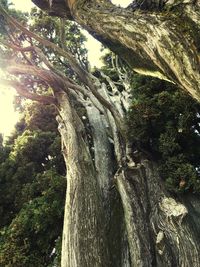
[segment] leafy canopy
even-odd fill
[[[188,95],[169,83],[156,79],[135,75],[132,80],[133,87],[132,92],[133,98],[131,108],[127,117],[127,121],[130,130],[128,135],[138,147],[146,151],[150,152],[154,159],[159,163],[160,175],[165,181],[169,190],[173,192],[183,192],[187,191],[200,192],[200,179],[199,175],[200,157],[200,105]]]

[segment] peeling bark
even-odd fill
[[[104,225],[105,221],[103,208],[101,200],[101,194],[99,186],[97,182],[97,174],[87,146],[86,147],[87,141],[83,126],[75,111],[71,106],[65,93],[57,93],[56,97],[57,97],[59,105],[59,115],[58,119],[59,125],[59,130],[61,134],[63,147],[63,152],[64,158],[67,164],[67,190],[65,214],[63,234],[62,259],[62,267],[89,266],[106,266],[109,261],[106,243],[105,230]]]
[[[139,73],[153,76],[173,82],[183,89],[188,91],[194,98],[200,100],[200,48],[199,44],[200,34],[200,5],[199,1],[167,1],[164,3],[161,1],[142,1],[147,4],[146,10],[141,10],[138,6],[134,11],[130,8],[124,9],[115,6],[108,1],[102,0],[94,0],[90,1],[82,0],[66,1],[66,12],[70,12],[75,20],[95,37],[128,62],[132,69]],[[59,2],[65,2],[60,0]]]
[[[32,67],[28,70],[29,74],[43,78],[45,82],[51,85],[54,91],[54,96],[47,99],[54,100],[58,109],[58,117],[59,129],[62,139],[62,150],[67,168],[67,191],[63,234],[62,257],[61,267],[136,267],[175,266],[186,267],[191,266],[200,267],[200,230],[198,217],[200,208],[199,200],[187,198],[188,200],[175,199],[166,192],[157,171],[157,166],[153,161],[141,158],[138,164],[130,157],[133,151],[125,135],[123,119],[129,103],[129,91],[127,86],[122,94],[116,94],[114,85],[107,79],[111,87],[109,95],[105,85],[101,85],[94,77],[80,68],[74,58],[68,53],[51,43],[41,38],[32,33],[32,37],[69,59],[71,65],[87,88],[83,88],[63,78],[62,74],[52,70],[50,65],[48,70]],[[114,7],[110,2],[102,0],[80,1],[71,2],[71,11],[77,21],[126,59],[134,69],[151,75],[155,74],[176,83],[181,87],[190,92],[194,97],[199,98],[199,65],[197,40],[199,36],[199,3],[193,6],[188,5],[180,17],[172,14],[152,13],[141,11],[134,12]],[[82,103],[87,113],[87,123],[84,125],[74,107],[71,95]],[[12,74],[25,73],[27,66],[12,66],[7,69]],[[177,28],[178,23],[182,23],[186,17],[188,20],[183,28]],[[188,25],[197,29],[197,34],[193,36]],[[92,145],[88,141],[87,126],[91,135]],[[48,8],[54,7],[47,0]],[[53,2],[62,4],[60,0]],[[179,6],[179,1],[174,4]],[[19,24],[19,29],[24,30]],[[174,47],[178,49],[174,53]],[[27,34],[31,33],[26,29]]]
[[[121,196],[124,209],[126,223],[128,235],[132,264],[132,266],[196,266],[200,266],[199,255],[200,253],[199,238],[196,234],[197,229],[195,227],[190,217],[191,215],[190,211],[182,204],[168,195],[165,191],[160,179],[157,173],[157,169],[156,165],[148,160],[142,160],[140,165],[128,170],[124,170],[117,175],[117,184]]]

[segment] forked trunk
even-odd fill
[[[97,79],[79,67],[73,56],[48,41],[31,34],[35,39],[65,56],[71,63],[80,80],[85,84],[85,88],[81,88],[73,82],[63,77],[62,73],[52,71],[52,66],[47,63],[49,70],[29,65],[7,67],[11,74],[28,73],[44,79],[55,90],[55,98],[44,97],[47,102],[51,101],[57,105],[59,113],[58,119],[62,142],[62,148],[67,168],[67,190],[63,234],[62,257],[61,267],[162,267],[175,266],[186,267],[191,266],[200,267],[200,225],[198,216],[200,208],[199,202],[193,197],[192,201],[188,198],[183,205],[180,199],[174,199],[165,191],[158,173],[156,164],[142,155],[136,155],[125,135],[125,127],[123,121],[124,112],[128,106],[128,92],[118,92],[113,86],[112,81],[106,80],[110,83],[109,94],[104,86],[101,87]],[[129,62],[132,67],[139,72],[161,77],[177,84],[184,89],[189,91],[194,97],[200,100],[199,43],[200,29],[200,19],[199,0],[192,5],[189,0],[183,11],[177,6],[176,13],[154,13],[125,10],[115,7],[107,0],[67,0],[67,6],[63,0],[43,0],[51,9],[54,4],[69,7],[72,14],[78,22]],[[86,114],[80,118],[75,108],[74,100],[79,101]],[[25,33],[30,34],[24,27],[18,25]],[[134,162],[133,153],[138,159]],[[33,94],[29,93],[29,97],[33,99]]]
[[[195,217],[199,211],[198,202],[187,200],[187,207],[179,201],[171,197],[166,192],[157,171],[156,163],[141,157],[140,163],[136,164],[131,159],[132,150],[126,148],[126,144],[118,132],[113,119],[109,112],[106,117],[100,113],[98,109],[90,105],[86,107],[87,115],[82,117],[85,121],[84,125],[67,98],[66,93],[59,93],[57,97],[59,104],[60,115],[58,119],[63,145],[63,154],[65,158],[67,167],[67,192],[63,235],[62,258],[62,267],[78,267],[82,266],[113,267],[179,266],[183,267],[194,266],[200,266],[200,245],[198,222]]]

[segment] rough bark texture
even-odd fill
[[[157,173],[157,168],[155,164],[147,160],[142,160],[140,165],[129,170],[123,171],[117,176],[118,187],[123,204],[127,229],[132,266],[200,266],[199,257],[200,250],[199,243],[199,238],[197,235],[197,227],[195,230],[195,225],[191,218],[191,209],[190,211],[182,204],[178,201],[172,198],[165,192]]]
[[[127,235],[121,202],[114,185],[114,174],[118,166],[114,155],[113,144],[109,141],[108,134],[110,126],[104,115],[96,108],[89,103],[84,106],[87,112],[87,121],[84,126],[65,93],[56,93],[55,96],[59,104],[59,115],[57,119],[59,124],[59,130],[61,134],[63,147],[63,154],[66,162],[67,170],[67,193],[63,233],[62,256],[61,267],[90,266],[115,266],[130,266],[130,260]]]
[[[98,8],[95,2],[81,5],[81,1],[77,1],[73,11],[76,19],[80,24],[85,26],[89,32],[93,33],[119,55],[124,58],[135,71],[145,74],[155,76],[173,81],[181,87],[189,91],[195,98],[200,99],[200,79],[199,46],[198,41],[200,38],[200,30],[189,12],[185,14],[178,10],[176,14],[168,12],[159,13],[133,12],[116,8],[111,5],[103,8],[103,4]],[[195,14],[200,17],[199,5]],[[90,14],[89,21],[87,15]],[[197,6],[192,7],[197,9]]]
[[[82,0],[66,1],[66,13],[69,13],[69,7],[74,19],[94,36],[127,61],[134,70],[140,73],[153,76],[172,81],[188,92],[195,98],[200,100],[200,48],[199,44],[200,34],[200,1],[168,1],[164,4],[159,1],[154,2],[150,1],[145,10],[141,10],[137,5],[135,9],[130,8],[126,9],[116,7],[106,0],[94,0],[90,1]],[[60,0],[59,3],[64,5],[64,0]],[[57,16],[61,14],[57,8]],[[59,10],[63,13],[63,8]]]
[[[67,190],[65,214],[63,234],[62,261],[62,267],[73,266],[106,266],[107,262],[109,262],[105,236],[105,220],[102,202],[101,201],[101,194],[99,186],[97,182],[97,172],[94,167],[93,162],[88,149],[86,134],[82,123],[69,102],[67,95],[64,93],[57,93],[57,97],[59,104],[60,115],[58,118],[60,132],[62,137],[63,147],[63,153],[67,167]]]
[[[198,221],[199,207],[199,201],[193,197],[186,200],[175,199],[166,192],[157,171],[157,165],[152,161],[141,157],[139,165],[133,161],[129,144],[120,128],[114,112],[108,107],[115,107],[123,118],[125,109],[128,105],[128,98],[126,94],[119,98],[110,84],[113,92],[108,93],[105,86],[92,91],[97,100],[100,94],[107,102],[98,100],[99,109],[90,105],[85,105],[91,135],[92,145],[88,143],[87,131],[65,93],[57,92],[55,96],[59,104],[59,128],[63,142],[63,152],[67,167],[67,193],[63,235],[62,262],[62,267],[84,267],[103,266],[136,267],[200,266],[200,230]],[[134,10],[117,8],[108,1],[102,0],[89,0],[65,1],[54,1],[65,6],[66,12],[70,11],[76,21],[127,61],[133,69],[139,72],[167,79],[177,84],[200,101],[199,42],[200,30],[200,17],[199,0],[194,3],[179,1],[161,3],[161,10],[156,2],[148,1],[148,7],[152,12],[142,10]],[[48,9],[53,12],[57,6],[48,5]],[[57,7],[56,14],[61,15]],[[106,103],[106,110],[102,103]]]
[[[63,236],[62,261],[62,267],[87,266],[117,266],[121,267],[150,266],[182,266],[187,267],[191,265],[196,267],[200,266],[199,225],[195,220],[197,216],[199,201],[194,199],[191,201],[189,196],[184,205],[180,200],[172,198],[165,190],[157,171],[157,167],[154,162],[142,158],[139,164],[132,163],[127,149],[125,149],[126,141],[120,136],[111,113],[107,111],[107,116],[103,115],[94,106],[86,105],[88,125],[92,140],[92,144],[88,145],[87,133],[84,129],[83,125],[75,111],[64,93],[56,95],[60,106],[59,127],[63,141],[63,151],[67,167],[67,194]],[[101,94],[112,104],[116,96],[109,96],[104,85],[101,90]],[[112,136],[112,145],[109,140],[108,136]]]

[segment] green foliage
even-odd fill
[[[10,14],[15,18],[24,23],[27,23],[27,13],[23,12],[19,11],[21,10],[16,11],[13,7],[12,1],[6,0],[0,0],[0,6],[2,7]],[[15,30],[13,29],[8,29],[8,26],[7,28],[6,23],[4,18],[1,14],[0,19],[0,36],[6,34],[11,33]]]
[[[48,151],[44,149],[48,147],[49,147],[56,135],[55,133],[49,132],[36,131],[32,132],[30,130],[26,130],[22,135],[16,139],[15,144],[13,148],[13,150],[10,155],[11,159],[15,160],[18,163],[22,161],[22,159],[24,164],[25,164],[29,162],[36,162],[39,164],[45,164],[45,160],[48,155]]]
[[[17,124],[14,132],[7,142],[5,146],[0,148],[0,218],[0,266],[25,266],[29,267],[36,266],[59,266],[60,262],[61,237],[66,186],[66,180],[64,177],[66,171],[61,152],[60,138],[57,131],[57,125],[55,119],[57,112],[53,106],[46,106],[39,104],[24,104],[24,97],[17,97],[15,101],[16,108],[24,114],[23,118]],[[60,19],[46,16],[43,12],[33,9],[30,16],[20,12],[16,12],[7,6],[7,10],[20,20],[29,29],[65,49],[69,50],[77,59],[83,68],[87,69],[88,65],[87,58],[87,52],[84,46],[85,38],[76,23],[66,22],[63,30],[62,24]],[[0,37],[8,41],[9,36],[11,36],[15,45],[28,46],[28,45],[38,46],[44,53],[46,57],[55,68],[55,72],[60,71],[65,75],[75,80],[77,77],[71,68],[66,59],[56,54],[52,49],[41,46],[41,44],[30,38],[20,31],[8,26],[2,16],[1,21]],[[42,79],[25,74],[21,74],[19,78],[21,83],[25,85],[30,92],[35,92],[42,95],[47,95],[52,94],[51,89]],[[3,65],[13,56],[13,51],[9,48],[3,45],[0,48]],[[37,66],[41,67],[41,58],[35,53],[27,53],[27,58],[33,62]],[[19,52],[16,56],[16,61],[27,64],[27,60]]]
[[[200,121],[200,105],[188,95],[181,91],[171,84],[160,80],[135,75],[132,80],[133,88],[133,99],[130,111],[127,117],[127,122],[129,127],[128,137],[132,139],[134,144],[140,149],[150,152],[160,165],[160,175],[166,182],[167,187],[171,191],[180,193],[189,190],[195,192],[200,192],[200,179],[198,170],[200,165],[200,129],[199,125]]]
[[[0,0],[0,4],[3,8],[7,10],[10,4],[11,5],[9,2],[11,1],[5,0]]]
[[[62,180],[55,172],[49,171],[45,173],[37,175],[35,182],[25,186],[28,193],[30,193],[24,203],[26,203],[9,226],[1,231],[0,242],[1,246],[0,261],[1,266],[6,266],[9,262],[13,266],[47,266],[52,260],[50,255],[55,245],[55,243],[61,230],[63,214],[63,208],[64,203],[63,190],[66,182],[64,178]],[[25,188],[22,192],[25,193]]]
[[[55,118],[56,112],[52,106],[46,106],[37,103],[25,106],[25,111],[24,118],[18,123],[15,131],[13,134],[15,138],[10,138],[6,145],[1,148],[0,167],[0,215],[1,219],[0,224],[0,266],[25,266],[29,267],[36,266],[52,266],[55,262],[59,267],[60,248],[65,196],[66,183],[64,162],[60,152],[60,139],[56,127]]]
[[[56,106],[50,105],[41,105],[41,104],[36,102],[36,103],[29,104],[25,106],[25,121],[28,129],[31,130],[40,130],[45,132],[50,131],[57,131],[57,123],[55,119],[55,118],[57,114],[55,107]]]
[[[63,26],[60,18],[53,17],[47,16],[43,11],[33,8],[31,14],[31,18],[32,22],[30,28],[33,32],[40,33],[43,37],[56,44],[57,44],[63,48],[69,50],[71,53],[78,61],[83,68],[88,69],[87,51],[84,44],[86,40],[85,36],[81,32],[80,28],[75,22],[65,21]],[[76,76],[65,58],[62,58],[54,53],[55,52],[50,49],[42,47],[41,48],[47,56],[51,62],[56,68],[56,69],[61,71],[65,73],[69,77],[75,78]],[[40,46],[40,44],[37,45]]]

